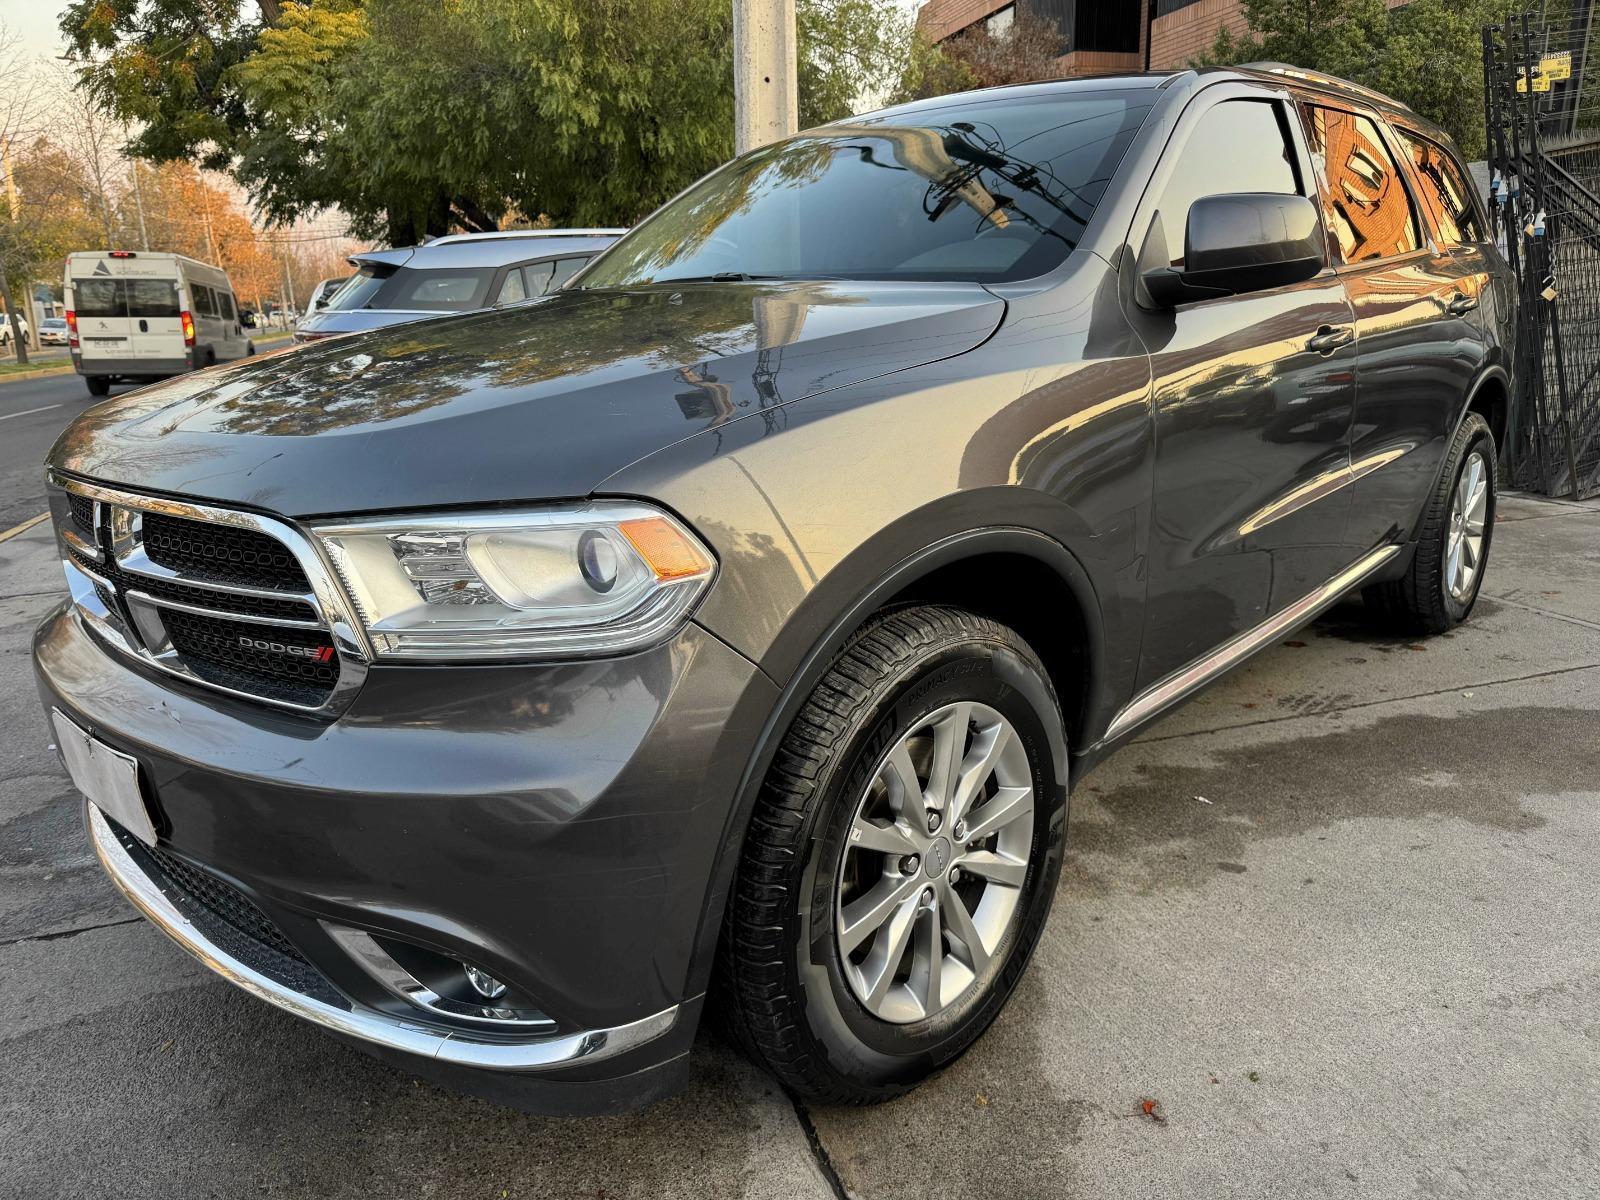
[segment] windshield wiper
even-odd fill
[[[788,277],[777,275],[765,275],[728,271],[702,275],[656,278],[648,281],[653,284],[710,282],[733,282],[782,280]]]

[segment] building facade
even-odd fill
[[[1206,51],[1224,28],[1238,35],[1248,31],[1240,0],[928,0],[918,13],[918,24],[937,43],[983,23],[996,35],[1009,25],[1019,4],[1055,23],[1063,38],[1063,54],[1057,61],[1063,76],[1093,75],[1132,71],[1181,69]],[[1390,8],[1400,7],[1407,0],[1385,0]]]

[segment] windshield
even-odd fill
[[[983,102],[835,124],[752,152],[702,180],[619,241],[577,281],[582,288],[627,286],[688,279],[756,277],[999,282],[1027,278],[1049,271],[1074,249],[1126,148],[1149,109],[1151,93],[1139,91],[1054,95]]]

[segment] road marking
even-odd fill
[[[61,404],[51,404],[0,416],[0,420],[9,419],[61,407]]]
[[[49,517],[50,513],[46,512],[0,533],[0,544],[30,529],[44,521]]]

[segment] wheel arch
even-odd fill
[[[926,603],[954,604],[1011,626],[1039,653],[1062,705],[1068,750],[1080,740],[1104,701],[1106,646],[1100,605],[1092,579],[1078,558],[1060,541],[1037,530],[1019,526],[995,526],[951,534],[898,561],[846,605],[781,684],[780,694],[750,753],[717,853],[698,930],[685,995],[698,995],[708,986],[721,938],[728,896],[759,790],[782,739],[808,696],[850,638],[872,617],[889,608]],[[971,579],[978,570],[1002,573],[1029,589],[1002,600],[985,599]]]

